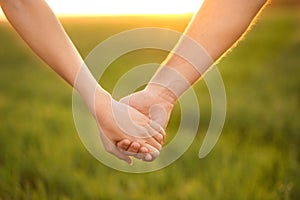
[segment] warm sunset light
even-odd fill
[[[202,4],[203,0],[80,0],[46,0],[57,15],[63,16],[98,15],[123,15],[152,14],[181,14],[194,12]]]

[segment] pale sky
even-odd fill
[[[193,12],[199,8],[204,0],[46,0],[50,6],[54,11],[58,15],[99,15],[134,14],[179,14]],[[2,15],[1,11],[0,15]]]

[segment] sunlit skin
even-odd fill
[[[244,0],[206,0],[198,12],[194,16],[184,33],[186,35],[195,40],[205,51],[203,54],[201,48],[195,49],[188,40],[182,38],[174,50],[176,52],[184,52],[184,54],[191,57],[197,52],[198,61],[193,65],[186,60],[175,54],[170,54],[162,64],[160,68],[151,79],[144,90],[130,95],[122,99],[121,101],[128,104],[142,113],[146,115],[151,119],[158,122],[162,127],[166,127],[168,123],[170,115],[175,103],[180,96],[198,80],[200,79],[202,74],[209,68],[211,64],[225,55],[228,50],[232,50],[234,46],[247,31],[262,8],[266,4],[267,0],[254,1]],[[131,148],[122,141],[117,144],[122,149]]]
[[[0,0],[0,4],[6,15],[7,19],[33,51],[38,55],[58,74],[77,90],[88,106],[98,125],[105,148],[109,152],[131,164],[130,156],[134,156],[138,153],[144,153],[146,161],[151,161],[159,155],[165,134],[163,128],[167,123],[172,106],[178,97],[201,77],[201,72],[176,55],[171,55],[163,62],[162,67],[148,84],[145,92],[131,95],[128,101],[124,104],[117,102],[100,86],[90,73],[86,66],[82,66],[83,60],[49,6],[42,0]],[[245,32],[255,17],[266,2],[266,0],[255,1],[243,0],[207,0],[191,21],[184,34],[192,38],[206,50],[213,62],[220,58]],[[179,51],[184,49],[186,53],[195,53],[184,40],[180,40],[175,49]],[[140,107],[137,99],[148,99],[140,96],[146,97],[150,95],[158,94],[152,98],[154,102],[148,102]],[[206,70],[211,63],[207,63],[201,56],[199,67]],[[113,112],[119,113],[122,119],[117,121],[114,118]],[[120,128],[116,122],[124,122],[124,127]],[[175,71],[177,75],[172,75],[167,69]],[[158,105],[157,109],[151,109],[150,105]],[[128,122],[133,119],[138,126]],[[189,84],[180,84],[186,79]],[[135,133],[134,137],[125,133]],[[162,3],[154,6],[162,7]],[[170,6],[177,2],[173,1]],[[121,6],[115,3],[116,7]],[[71,1],[68,5],[72,5]]]
[[[177,14],[193,12],[195,8],[199,7],[201,1],[189,0],[168,0],[161,2],[157,0],[151,1],[142,1],[132,0],[124,1],[118,0],[103,1],[96,0],[76,1],[64,0],[64,1],[50,0],[46,2],[50,4],[50,8],[42,1],[28,0],[24,1],[4,0],[0,0],[2,9],[4,10],[9,21],[19,34],[38,55],[55,71],[70,84],[75,88],[74,81],[79,67],[83,61],[64,31],[52,12],[52,8],[57,16],[63,16],[98,15],[108,14],[112,15],[135,14]],[[161,138],[150,138],[143,141],[132,142],[135,138],[127,138],[130,140],[124,140],[122,144],[131,144],[132,149],[125,149],[142,152],[154,152],[155,149],[160,150],[161,146],[156,142],[160,142]],[[99,86],[99,90],[101,102],[106,101],[106,104],[111,104],[112,98]],[[108,150],[119,158],[131,163],[131,159],[117,150],[109,147]],[[134,115],[136,115],[138,120],[143,124],[151,123],[149,119],[140,115],[133,110]],[[77,85],[77,89],[87,100],[89,95],[81,85]],[[97,121],[105,121],[94,111]],[[118,132],[122,135],[121,130],[115,130],[111,131],[112,125],[109,132]],[[158,136],[164,131],[159,131],[154,134]],[[124,135],[117,140],[128,137]],[[44,40],[46,34],[49,40]],[[151,156],[156,157],[157,153]],[[95,84],[91,80],[91,85]],[[148,147],[143,150],[143,146]],[[196,1],[198,6],[194,5]],[[114,138],[108,138],[112,141]],[[97,108],[102,106],[94,106]],[[111,125],[113,123],[105,123]],[[57,51],[58,48],[62,51]],[[125,108],[125,105],[120,106]]]
[[[67,82],[78,91],[93,115],[98,125],[100,135],[106,151],[129,163],[132,162],[130,157],[122,152],[115,145],[118,141],[127,140],[135,147],[141,151],[147,161],[152,160],[152,154],[155,158],[158,155],[165,132],[159,125],[131,107],[127,105],[117,102],[98,84],[85,65],[82,58],[53,12],[44,0],[0,0],[0,4],[8,20],[22,38],[41,59]],[[114,113],[120,113],[120,111],[124,114],[124,118],[118,120],[114,120]],[[118,125],[118,122],[126,122],[122,128]],[[135,123],[126,123],[132,120],[133,118]],[[136,134],[131,136],[126,132]],[[135,135],[141,132],[142,135]],[[129,121],[123,121],[125,118]]]

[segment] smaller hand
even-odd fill
[[[171,112],[173,108],[176,101],[176,97],[167,89],[157,85],[148,85],[147,88],[139,92],[132,94],[121,99],[120,102],[125,103],[130,106],[147,116],[152,120],[156,122],[160,125],[165,129],[169,120]],[[135,147],[133,144],[129,144],[128,142],[123,140],[117,143],[117,145],[120,149],[125,150],[132,152]],[[158,155],[152,155],[152,160],[154,160]],[[142,152],[142,149],[139,149],[139,152]],[[138,157],[145,160],[144,157]]]
[[[110,95],[96,95],[95,102],[95,116],[102,141],[106,151],[131,164],[133,160],[128,156],[133,156],[147,160],[152,160],[152,156],[158,157],[165,132],[162,127],[130,106],[113,100]],[[116,146],[116,144],[122,140],[122,145]],[[130,146],[130,149],[124,149],[123,146]]]

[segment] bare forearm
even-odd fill
[[[44,0],[0,0],[1,6],[8,20],[23,39],[33,50],[43,60],[56,72],[70,84],[73,86],[76,75],[78,71],[83,63],[83,61],[76,49],[65,32],[62,26]]]
[[[44,0],[0,0],[1,6],[7,18],[18,33],[39,57],[81,94],[81,95],[92,111],[93,100],[96,88],[103,96],[106,100],[110,95],[100,87],[88,69],[84,64],[83,60],[75,47],[64,30],[62,26],[52,11]]]
[[[177,98],[187,89],[198,80],[205,71],[228,50],[234,46],[234,45],[247,30],[266,2],[266,0],[205,0],[201,8],[192,19],[184,34],[186,37],[182,37],[175,48],[174,53],[169,55],[163,64],[159,72],[154,76],[149,85],[150,88],[151,83],[156,83],[168,89],[174,93]],[[185,58],[180,57],[175,53],[183,54]],[[193,40],[198,44],[196,45],[191,41]]]
[[[186,34],[197,41],[207,51],[211,58],[215,61],[227,51],[246,31],[259,12],[266,2],[266,0],[205,0],[203,5],[199,11],[194,17],[192,21],[186,31]]]

